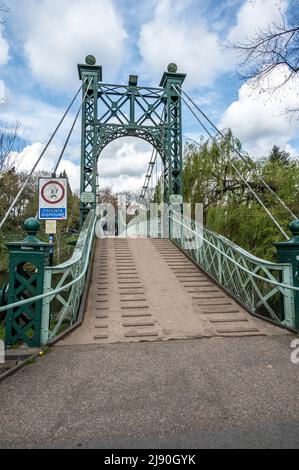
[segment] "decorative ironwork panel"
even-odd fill
[[[42,332],[43,336],[42,340],[43,344],[52,339],[57,335],[70,326],[76,323],[78,315],[82,294],[84,289],[87,269],[92,251],[92,246],[95,234],[96,215],[94,209],[88,213],[83,225],[75,248],[72,257],[67,261],[59,265],[52,267],[47,267],[45,273],[44,292],[54,291],[52,295],[43,299],[43,325]]]
[[[31,347],[38,346],[40,342],[41,308],[42,301],[33,299],[35,296],[43,292],[43,277],[44,261],[38,254],[30,253],[26,253],[21,262],[17,261],[11,263],[10,270],[8,301],[9,304],[32,297],[32,302],[25,305],[14,308],[7,311],[6,322],[6,335],[5,340],[7,345],[12,345],[20,341],[25,343]]]
[[[167,72],[164,73],[159,87],[137,87],[138,76],[130,76],[128,85],[105,84],[101,82],[101,67],[95,65],[95,58],[88,55],[85,65],[78,65],[80,79],[92,77],[92,92],[88,95],[83,108],[82,123],[81,189],[81,193],[86,192],[93,192],[95,201],[96,186],[97,160],[106,145],[118,138],[128,136],[138,137],[150,143],[160,154],[164,167],[164,185],[165,191],[164,198],[167,203],[171,194],[183,194],[182,159],[182,132],[181,99],[173,86],[177,85],[181,86],[185,78],[185,74],[178,74],[176,64],[169,64]],[[95,207],[95,202],[89,205],[81,200],[81,225],[90,209]]]
[[[292,268],[291,264],[273,263],[257,258],[222,236],[217,234],[194,221],[191,222],[177,215],[170,218],[170,238],[186,252],[206,272],[229,292],[250,311],[265,317],[288,327],[295,328],[294,291],[283,285],[293,287]]]
[[[23,342],[32,347],[40,345],[41,329],[41,320],[42,300],[38,298],[43,292],[44,270],[49,260],[49,255],[50,245],[39,240],[36,236],[40,226],[39,221],[34,218],[28,218],[24,224],[24,228],[27,233],[27,237],[23,240],[18,242],[10,242],[6,244],[9,251],[9,279],[8,296],[7,300],[8,304],[18,304],[7,308],[6,321],[6,330],[5,339],[6,345],[13,345],[18,342]]]

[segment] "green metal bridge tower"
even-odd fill
[[[167,203],[171,195],[183,195],[182,152],[182,118],[181,99],[175,88],[176,84],[181,86],[185,78],[185,74],[177,73],[177,65],[169,64],[167,72],[163,73],[159,88],[147,87],[138,87],[138,75],[130,75],[127,85],[102,84],[102,67],[97,65],[95,57],[88,55],[85,60],[86,64],[78,64],[79,77],[83,82],[83,95],[87,94],[82,110],[82,138],[81,157],[80,218],[81,226],[90,209],[96,208],[96,184],[97,162],[101,152],[110,142],[120,137],[131,136],[142,138],[151,144],[160,154],[164,168],[164,199]]]

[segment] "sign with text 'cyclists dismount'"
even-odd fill
[[[67,178],[45,178],[41,177],[43,178],[39,178],[39,210],[38,212],[40,220],[45,220],[49,219],[56,220],[65,220],[67,217]]]

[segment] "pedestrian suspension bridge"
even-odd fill
[[[246,186],[269,216],[269,223],[275,224],[285,241],[276,244],[278,261],[273,263],[254,256],[224,237],[208,229],[199,222],[186,217],[183,212],[183,164],[182,111],[184,104],[211,139],[217,139],[222,133],[183,89],[185,74],[178,72],[175,64],[170,63],[157,88],[139,86],[137,75],[129,75],[128,84],[121,85],[102,83],[102,70],[93,56],[87,56],[85,63],[77,66],[81,85],[0,224],[0,228],[4,225],[34,171],[46,152],[62,123],[81,93],[82,97],[62,150],[53,169],[54,178],[78,118],[82,114],[80,213],[80,233],[71,258],[56,266],[49,266],[50,245],[39,240],[38,235],[39,223],[34,214],[23,224],[27,235],[24,240],[7,243],[9,254],[9,280],[1,294],[0,317],[5,319],[5,340],[7,348],[20,342],[34,348],[60,340],[60,344],[82,344],[165,340],[178,338],[285,334],[285,328],[299,331],[299,284],[298,280],[299,226],[297,218],[263,179],[263,184],[289,213],[291,237],[286,233],[255,191],[236,167],[236,160],[245,158],[236,148],[232,148],[233,156],[230,163]],[[152,201],[151,183],[159,157],[162,164],[163,201],[177,207],[169,212],[158,230],[151,229],[151,222],[122,231],[118,236],[97,237],[98,213],[97,207],[98,169],[103,149],[114,140],[126,136],[142,138],[153,146],[153,151],[140,196],[140,208],[148,215],[148,204]],[[144,236],[130,237],[130,230]],[[163,224],[167,226],[167,236],[161,228]],[[246,159],[253,169],[255,163]]]

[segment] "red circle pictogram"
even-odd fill
[[[59,182],[57,181],[49,181],[42,187],[41,191],[41,195],[42,197],[47,203],[52,204],[56,204],[58,203],[64,198],[65,192],[64,186]],[[45,195],[45,189],[49,184],[53,184],[59,186],[62,192],[60,197],[59,198],[54,200],[52,199],[48,199]]]

